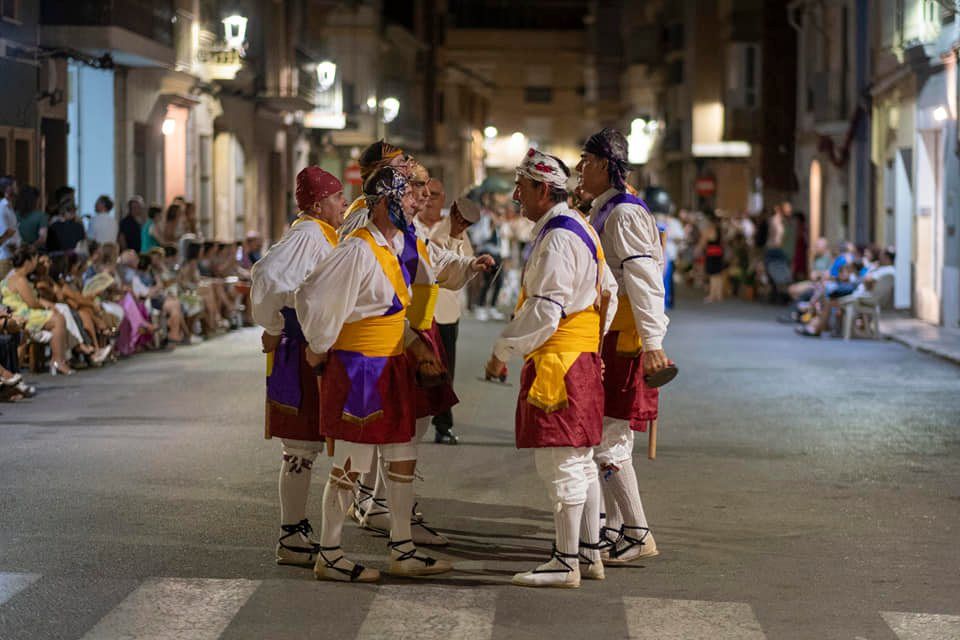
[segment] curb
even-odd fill
[[[913,350],[933,356],[951,363],[960,366],[960,354],[956,355],[942,351],[918,341],[913,340],[891,333],[885,333],[881,332],[881,336],[885,339],[899,343]]]

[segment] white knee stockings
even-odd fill
[[[300,442],[292,443],[286,440],[283,444],[283,451],[282,462],[279,475],[279,494],[281,510],[281,524],[286,525],[296,524],[305,519],[306,505],[310,487],[312,466],[318,454],[320,443]]]

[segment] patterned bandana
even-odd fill
[[[602,159],[608,160],[608,172],[611,184],[619,190],[624,190],[628,168],[628,146],[625,137],[616,129],[606,128],[591,136],[584,144],[584,150]]]
[[[381,199],[386,198],[391,222],[402,231],[406,230],[408,224],[403,211],[402,202],[407,186],[407,179],[401,171],[392,167],[383,167],[367,180],[363,187],[368,209],[372,210]]]
[[[517,175],[526,177],[536,182],[542,182],[553,188],[566,190],[569,172],[558,158],[540,152],[535,149],[530,148],[521,164],[516,169]]]

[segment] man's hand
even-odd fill
[[[643,360],[644,374],[648,376],[666,367],[671,363],[664,350],[660,349],[658,350],[646,351],[643,355]]]
[[[279,335],[274,336],[264,331],[261,336],[262,348],[263,353],[270,353],[276,350],[281,340],[281,336]]]
[[[476,257],[471,265],[471,270],[475,272],[486,272],[493,268],[497,264],[493,257],[487,254]]]
[[[328,357],[327,353],[318,354],[314,352],[308,347],[306,351],[306,358],[307,362],[312,368],[316,368],[317,366],[326,364]]]
[[[495,355],[491,355],[490,359],[487,363],[485,369],[485,377],[489,379],[505,379],[508,372],[506,363],[499,359]]]

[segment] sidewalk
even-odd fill
[[[952,329],[939,326],[935,326],[905,315],[895,315],[884,312],[880,324],[880,333],[885,338],[894,340],[916,350],[938,356],[954,363],[960,365],[960,329]]]

